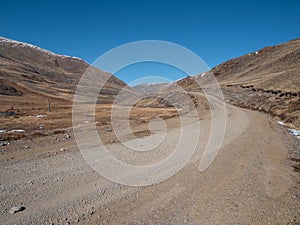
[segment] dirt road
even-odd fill
[[[210,115],[200,117],[201,133],[195,154],[185,167],[170,178],[158,184],[144,187],[131,187],[113,183],[101,177],[86,163],[77,147],[73,137],[64,141],[62,136],[53,136],[28,141],[16,142],[1,148],[1,189],[0,218],[1,224],[300,224],[300,204],[299,173],[294,172],[288,159],[288,151],[292,149],[292,137],[274,121],[262,114],[230,106],[227,109],[227,129],[222,147],[216,158],[208,169],[201,173],[198,168],[201,156],[209,138]],[[139,163],[159,161],[172,151],[172,143],[168,141],[169,148],[163,148],[153,153],[141,153],[141,159],[137,160],[138,155],[132,159],[123,158],[124,161]],[[198,118],[191,118],[185,125],[193,132],[197,125]],[[23,206],[27,208],[23,211],[13,214],[7,213],[12,206]],[[118,143],[113,143],[111,147],[114,154],[118,155]],[[179,128],[174,127],[166,132],[172,134]],[[161,131],[157,128],[153,134],[159,135]]]

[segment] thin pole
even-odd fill
[[[52,111],[51,110],[50,98],[49,97],[47,98],[48,102],[48,112]]]

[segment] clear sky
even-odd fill
[[[141,40],[161,40],[173,42],[188,48],[197,54],[207,63],[209,67],[213,67],[229,59],[257,50],[266,46],[277,44],[300,37],[300,0],[289,0],[279,1],[273,0],[229,1],[175,1],[152,0],[146,1],[141,0],[135,1],[118,1],[114,0],[104,1],[59,1],[55,0],[47,1],[31,1],[1,0],[0,5],[0,35],[6,37],[40,46],[56,53],[80,57],[90,63],[110,49],[129,42]],[[144,73],[147,69],[147,64],[141,72],[133,69],[125,70],[117,74],[123,81],[130,82]],[[165,71],[166,67],[151,70],[152,75],[157,75],[165,73],[166,77],[172,80],[178,79],[183,74]]]

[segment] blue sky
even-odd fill
[[[145,1],[141,0],[137,1],[92,1],[86,0],[81,2],[77,1],[23,1],[7,0],[0,3],[0,18],[1,22],[0,35],[10,38],[30,43],[48,49],[57,53],[80,57],[91,63],[107,51],[118,46],[129,42],[141,40],[161,40],[173,42],[188,48],[197,54],[211,67],[232,58],[257,50],[266,46],[274,45],[300,37],[300,0],[268,1],[187,1]],[[131,82],[135,79],[146,74],[159,75],[163,74],[169,79],[174,80],[184,75],[179,71],[169,70],[164,65],[147,65],[124,70],[116,74],[124,81]]]

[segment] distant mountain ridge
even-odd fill
[[[138,96],[155,96],[159,92],[166,94],[175,93],[181,89],[192,92],[200,90],[196,80],[207,81],[211,79],[211,74],[214,73],[219,82],[227,101],[239,106],[265,112],[290,125],[300,128],[300,38],[275,46],[267,47],[249,54],[229,60],[204,73],[194,76],[190,76],[169,84],[142,84],[132,88],[111,74],[90,66],[87,62],[75,57],[59,55],[47,50],[28,44],[0,37],[0,98],[4,104],[11,105],[12,100],[4,96],[14,97],[14,102],[20,101],[25,102],[31,99],[52,98],[60,99],[71,103],[78,81],[88,67],[104,81],[109,78],[100,93],[99,102],[104,103],[112,103],[120,90],[125,89],[125,93],[132,97],[131,102]],[[143,102],[150,103],[152,99],[138,103],[143,107]],[[154,98],[153,104],[160,98]],[[157,105],[162,105],[160,100]]]
[[[169,83],[162,83],[152,84],[148,84],[142,83],[144,84],[138,84],[140,85],[133,86],[133,88],[141,93],[152,93],[159,92],[165,88]]]

